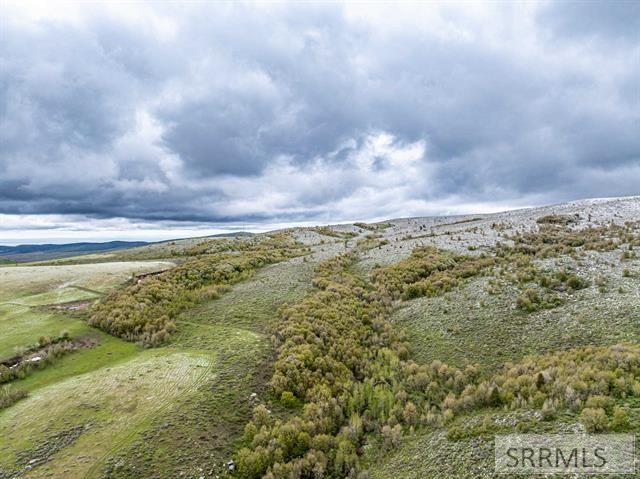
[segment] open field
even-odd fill
[[[40,459],[29,465],[24,455],[29,451],[45,455],[51,469],[39,468],[40,473],[56,477],[63,475],[63,469],[57,469],[57,463],[65,464],[66,459],[53,458],[55,450],[49,455],[42,444],[65,440],[78,432],[78,424],[72,418],[82,416],[83,407],[78,395],[93,395],[101,399],[116,380],[108,374],[109,367],[125,362],[126,366],[118,366],[118,373],[131,370],[134,364],[129,362],[141,353],[140,348],[91,328],[76,314],[67,313],[65,309],[55,309],[58,305],[96,299],[130,279],[131,275],[165,269],[173,265],[166,262],[131,262],[94,265],[44,266],[13,266],[0,268],[0,359],[5,359],[34,344],[41,336],[57,337],[63,330],[72,338],[81,337],[90,338],[95,347],[79,350],[58,360],[44,369],[36,370],[27,377],[10,385],[31,395],[8,410],[0,412],[0,427],[2,431],[2,451],[0,465],[0,477],[4,477],[11,471],[17,472],[40,464]],[[157,387],[169,379],[150,375],[150,384],[140,386],[139,393],[144,393],[149,385]],[[106,403],[101,406],[106,417],[113,414]],[[109,437],[119,431],[101,427]],[[159,369],[149,362],[148,371]],[[128,421],[122,420],[120,428],[127,427]],[[131,396],[130,391],[123,392],[123,398]],[[153,411],[155,406],[140,408]],[[75,478],[81,473],[73,472]],[[129,418],[135,423],[138,418]],[[155,363],[164,361],[156,358]],[[122,379],[122,384],[129,384]]]
[[[113,251],[145,245],[145,242],[130,242],[114,241],[112,242],[90,243],[49,244],[6,246],[0,246],[0,259],[21,263],[68,257],[98,252]]]
[[[44,306],[84,300],[93,300],[130,279],[132,274],[166,269],[173,264],[165,262],[124,262],[93,265],[46,266],[12,266],[0,268],[0,347],[0,360],[12,356],[17,348],[25,347],[36,342],[40,336],[55,336],[66,330],[71,336],[90,331],[84,322],[60,313]]]
[[[519,294],[511,287],[497,294],[488,294],[486,278],[475,280],[465,287],[435,298],[421,298],[408,302],[396,311],[392,319],[407,335],[416,361],[428,363],[437,359],[459,367],[473,363],[482,364],[485,368],[493,369],[508,361],[515,361],[528,354],[541,353],[564,348],[588,345],[605,345],[623,342],[640,342],[640,330],[637,326],[640,315],[640,294],[636,278],[623,278],[621,273],[615,282],[616,287],[601,293],[596,285],[577,292],[572,298],[556,308],[527,313],[516,308],[514,299]]]
[[[167,269],[173,265],[168,262],[114,262],[110,263],[71,265],[66,265],[52,267],[42,266],[9,266],[0,268],[0,301],[5,302],[9,301],[23,303],[20,299],[26,296],[48,293],[52,296],[50,300],[46,296],[36,304],[47,304],[58,302],[56,295],[70,293],[68,289],[78,289],[83,288],[101,293],[130,279],[132,274]]]
[[[162,353],[146,352],[131,360],[63,380],[41,389],[3,414],[0,424],[0,447],[2,459],[0,466],[5,471],[42,464],[28,473],[27,477],[80,477],[99,467],[104,457],[108,457],[110,450],[124,446],[149,419],[169,409],[178,407],[181,398],[186,396],[211,374],[212,356],[163,351]]]

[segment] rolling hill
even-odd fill
[[[133,242],[125,241],[111,241],[109,242],[85,242],[62,244],[28,244],[13,246],[0,246],[0,259],[5,259],[17,262],[27,262],[40,261],[100,252],[111,251],[142,246],[147,245],[147,242],[137,241]]]
[[[179,477],[310,477],[441,478],[496,477],[493,468],[494,435],[517,432],[635,432],[640,427],[640,197],[587,200],[493,214],[391,219],[383,222],[297,228],[256,235],[178,240],[30,266],[0,267],[0,363],[20,366],[17,373],[0,370],[0,446],[0,477],[174,478]]]

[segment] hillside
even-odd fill
[[[0,267],[0,395],[0,479],[23,477],[167,478],[186,477],[303,477],[442,478],[493,477],[493,435],[519,431],[640,431],[640,197],[587,200],[493,214],[392,219],[373,224],[361,223],[290,229],[257,235],[179,240],[34,265]]]
[[[22,262],[43,261],[47,260],[100,252],[117,250],[142,246],[149,244],[145,242],[112,241],[96,243],[86,242],[62,244],[28,244],[13,246],[0,246],[0,259],[11,260],[17,262]]]

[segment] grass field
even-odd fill
[[[84,322],[64,314],[45,308],[45,306],[75,301],[94,299],[131,278],[131,274],[166,269],[172,263],[162,262],[124,262],[89,265],[50,266],[13,266],[0,268],[0,360],[13,356],[17,348],[22,348],[37,342],[40,336],[57,336],[64,330],[73,336],[91,331]]]
[[[9,471],[42,462],[41,466],[32,470],[27,477],[81,477],[91,471],[100,472],[100,466],[110,453],[127,444],[149,419],[180,404],[180,400],[210,376],[213,355],[165,351],[143,352],[133,359],[88,373],[77,375],[42,388],[2,414],[0,424],[0,466]]]
[[[172,266],[172,263],[161,261],[131,261],[94,264],[63,265],[57,266],[9,266],[0,268],[0,302],[17,301],[25,296],[49,292],[53,293],[68,288],[84,288],[99,292],[103,292],[131,278],[131,274],[166,269]]]
[[[61,310],[55,310],[50,306],[75,301],[95,299],[131,278],[131,274],[166,269],[172,263],[162,262],[126,262],[91,265],[0,267],[0,360],[12,357],[16,352],[37,342],[40,336],[56,336],[65,330],[71,337],[91,336],[96,344],[94,348],[82,349],[61,358],[47,368],[37,370],[26,378],[12,383],[11,387],[28,392],[30,396],[11,408],[0,412],[0,477],[40,463],[40,458],[47,457],[47,464],[31,472],[60,478],[77,458],[56,455],[58,446],[76,435],[81,421],[88,416],[98,418],[114,416],[113,409],[122,406],[114,396],[110,399],[106,393],[111,389],[124,399],[131,398],[141,404],[137,413],[112,426],[96,428],[92,435],[105,434],[108,441],[119,436],[132,425],[140,424],[146,416],[167,402],[144,402],[152,396],[152,387],[160,388],[163,383],[170,385],[171,376],[176,377],[176,389],[183,379],[188,386],[192,380],[184,368],[191,370],[191,362],[210,364],[209,354],[196,358],[175,356],[175,360],[144,352],[138,347],[91,328],[80,318]],[[137,382],[120,378],[124,371],[134,371],[140,365],[141,379],[147,375],[148,382],[141,381],[138,391],[142,399],[135,399],[136,392],[122,387],[129,385],[138,387]],[[98,401],[89,409],[83,397],[89,401]],[[175,369],[162,370],[165,365],[175,364]],[[91,450],[82,440],[80,450]],[[68,472],[73,477],[82,477],[81,472]],[[103,443],[98,440],[97,450],[101,449]],[[92,464],[84,459],[77,464]]]
[[[619,283],[624,285],[622,293],[614,289],[602,294],[593,286],[575,293],[573,298],[556,308],[529,313],[516,309],[514,303],[517,292],[513,287],[507,287],[500,294],[494,295],[487,293],[487,278],[476,279],[465,287],[434,298],[421,298],[407,302],[398,309],[393,317],[393,321],[406,332],[416,361],[427,364],[437,359],[449,364],[461,367],[467,364],[480,364],[487,370],[493,370],[508,361],[517,361],[525,355],[587,345],[607,345],[623,342],[640,342],[640,329],[637,322],[640,317],[640,298],[634,281],[621,277]]]

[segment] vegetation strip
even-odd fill
[[[40,370],[52,364],[58,359],[63,356],[73,352],[80,348],[89,348],[95,346],[95,340],[89,337],[77,338],[72,338],[65,332],[59,336],[53,338],[46,336],[40,337],[37,345],[27,349],[19,355],[0,363],[0,384],[6,383],[16,380],[23,379],[31,374],[36,370]]]
[[[279,234],[256,239],[233,241],[233,249],[228,247],[222,252],[214,242],[214,253],[204,248],[201,255],[189,259],[183,263],[161,274],[147,277],[123,290],[114,292],[93,307],[90,319],[90,324],[129,341],[139,342],[145,346],[157,346],[163,343],[176,328],[175,317],[189,306],[208,299],[216,298],[230,285],[247,277],[257,268],[305,253],[304,249],[284,234]]]
[[[11,385],[6,385],[1,387],[0,388],[0,410],[7,408],[11,406],[20,400],[28,396],[28,393],[24,390],[11,387]]]
[[[406,347],[384,319],[388,304],[370,284],[347,271],[358,257],[353,253],[346,253],[320,264],[314,283],[319,290],[299,303],[283,310],[281,323],[275,336],[278,353],[270,386],[284,404],[296,409],[302,402],[302,408],[288,420],[273,420],[263,404],[254,409],[254,418],[245,429],[246,447],[238,453],[238,470],[242,477],[346,477],[357,473],[365,434],[380,430],[388,419],[394,406],[394,397],[400,383],[400,357],[406,355]]]

